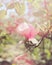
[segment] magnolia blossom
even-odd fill
[[[38,33],[40,31],[38,31],[30,24],[26,24],[28,23],[24,22],[20,24],[19,24],[16,30],[17,30],[18,33],[28,39],[30,38],[34,38]]]

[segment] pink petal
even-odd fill
[[[23,25],[24,23],[23,24],[21,23],[17,28],[17,30],[19,34],[23,36],[28,39],[31,38],[35,37],[38,33],[39,31],[35,29],[32,25],[28,24],[27,25]],[[20,27],[20,25],[24,26],[21,28],[21,32],[18,28],[19,27]],[[26,27],[26,28],[25,29],[25,27]],[[23,28],[24,28],[24,29],[23,30]]]

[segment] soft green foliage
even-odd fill
[[[4,51],[4,48],[7,48],[7,45],[11,45],[12,43],[12,45],[16,44],[16,42],[10,35],[5,32],[1,32],[0,37],[0,53]]]
[[[41,57],[41,53],[46,53],[46,58],[47,60],[51,58],[51,52],[52,46],[51,48],[52,44],[51,46],[51,40],[45,38],[43,41],[44,41],[44,50],[43,47],[43,42],[40,44],[38,48],[35,48],[33,53],[34,57],[36,60],[40,60],[42,56],[43,58],[43,54]]]

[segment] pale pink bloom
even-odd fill
[[[22,54],[24,55],[20,55],[15,58],[13,63],[15,64],[16,63],[21,65],[21,63],[22,61],[24,65],[25,62],[25,65],[28,64],[28,65],[32,65],[33,63],[33,61],[32,60],[28,58],[28,54]],[[19,63],[19,61],[20,61],[20,62]]]
[[[4,25],[3,22],[0,22],[0,26],[3,26]]]
[[[18,25],[22,23],[23,21],[24,23],[24,17],[19,17],[21,18],[17,18],[14,22],[16,26],[17,28],[18,26]]]
[[[24,22],[24,23],[19,24],[17,28],[17,32],[21,35],[28,39],[30,38],[34,38],[38,33],[40,31],[38,31],[30,24],[28,24]]]
[[[9,24],[6,28],[6,31],[11,34],[15,32],[15,26]]]

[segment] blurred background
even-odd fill
[[[42,36],[43,38],[43,39],[38,47],[34,48],[34,51],[29,54],[32,58],[34,62],[34,65],[52,65],[52,0],[0,0],[0,64],[1,62],[1,61],[5,60],[9,60],[7,61],[12,62],[13,59],[17,56],[21,54],[23,54],[24,50],[24,45],[22,44],[20,45],[18,44],[20,40],[24,40],[24,37],[18,34],[16,30],[16,29],[18,25],[18,23],[20,24],[24,22],[29,23],[27,24],[32,24],[32,26],[33,26],[39,31],[39,35],[36,36],[37,41],[38,40],[41,40]],[[23,65],[27,65],[29,64],[25,64],[25,61]],[[15,64],[18,65],[22,65],[20,64]],[[21,60],[20,62],[22,62]],[[20,50],[21,49],[23,50]]]

